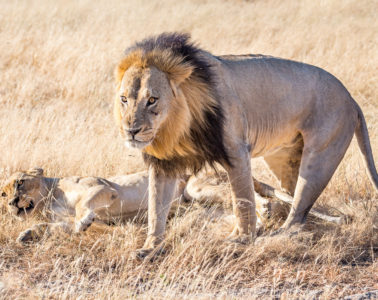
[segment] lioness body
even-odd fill
[[[277,58],[251,55],[218,57],[194,47],[185,35],[163,34],[163,35],[142,41],[126,51],[126,55],[117,70],[118,92],[122,102],[117,98],[115,104],[115,113],[121,133],[125,137],[128,146],[140,148],[150,168],[149,201],[149,234],[140,255],[148,253],[163,239],[166,218],[175,184],[175,175],[183,169],[197,170],[205,163],[220,162],[228,172],[233,194],[233,206],[237,221],[233,235],[237,236],[254,234],[256,221],[255,206],[250,161],[251,157],[263,156],[270,169],[280,181],[282,189],[294,196],[294,203],[282,229],[288,229],[303,223],[310,209],[327,184],[344,155],[355,132],[374,186],[378,188],[378,178],[373,159],[365,121],[361,110],[345,88],[336,78],[320,68],[305,64]],[[162,143],[169,141],[171,147],[161,147]]]
[[[48,218],[57,223],[46,223],[35,225],[34,229],[28,230],[20,235],[20,240],[27,240],[41,228],[46,228],[62,227],[68,231],[71,231],[70,225],[65,221],[65,217],[75,217],[75,232],[85,231],[95,220],[110,223],[118,219],[132,218],[147,210],[148,173],[144,172],[122,176],[111,177],[107,179],[95,177],[73,177],[55,178],[43,177],[43,169],[35,169],[27,172],[17,172],[10,177],[3,188],[3,193],[9,200],[9,209],[12,214],[20,217],[44,211]]]
[[[141,215],[147,211],[148,175],[147,171],[127,175],[111,177],[107,179],[96,177],[80,177],[76,176],[59,178],[43,177],[43,169],[35,168],[25,172],[17,172],[11,175],[2,188],[2,196],[8,199],[8,209],[12,214],[21,218],[42,213],[52,222],[37,224],[21,233],[18,240],[22,242],[40,238],[46,231],[51,231],[57,228],[62,228],[67,232],[74,231],[78,232],[86,230],[95,220],[106,223],[112,223],[117,220],[131,219]],[[184,199],[214,203],[228,198],[228,189],[224,184],[224,174],[220,177],[205,173],[201,173],[198,177],[191,176],[188,182],[180,178],[180,184],[175,194],[178,197],[183,195]],[[261,226],[276,210],[273,206],[279,205],[270,199],[271,205],[260,196],[256,195],[260,201],[258,206],[259,214],[264,218],[260,220]],[[75,224],[74,228],[65,220],[69,217],[75,217]],[[222,189],[219,184],[223,185]]]

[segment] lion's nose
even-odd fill
[[[141,131],[141,128],[136,128],[138,129],[133,128],[132,129],[128,129],[128,133],[132,135],[133,139],[135,136],[135,135]]]
[[[17,206],[17,204],[19,201],[19,197],[16,197],[12,199],[8,204],[11,206]]]

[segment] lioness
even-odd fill
[[[63,219],[68,216],[75,216],[75,232],[85,231],[96,219],[108,223],[116,219],[134,218],[139,213],[147,210],[147,200],[148,172],[142,172],[129,175],[112,177],[108,179],[93,177],[77,177],[51,178],[43,176],[43,168],[34,168],[26,172],[17,172],[9,178],[2,189],[2,197],[9,199],[8,206],[11,213],[21,218],[39,212],[43,210],[54,223],[44,223],[38,224],[20,234],[18,240],[22,242],[32,239],[37,238],[47,230],[51,230],[57,227],[61,227],[70,232],[72,227]]]
[[[61,227],[68,233],[85,231],[95,220],[106,223],[111,223],[118,219],[129,219],[142,215],[147,209],[148,175],[146,171],[128,175],[112,177],[108,179],[96,177],[76,177],[52,178],[43,176],[43,168],[33,168],[25,172],[16,172],[7,180],[1,190],[1,197],[8,199],[8,209],[10,213],[22,219],[35,214],[44,214],[51,222],[37,224],[21,233],[18,238],[18,242],[26,242],[32,240],[37,240],[46,232],[51,232]],[[228,198],[227,188],[216,185],[222,182],[222,178],[213,174],[202,173],[197,177],[181,179],[175,197],[183,196],[183,200],[204,201],[210,203],[215,203]],[[261,195],[256,195],[263,205],[258,206],[261,229],[266,219],[275,213],[274,206],[279,205],[272,200],[262,200]],[[73,229],[66,217],[75,217],[75,224]]]
[[[197,173],[206,163],[212,166],[218,162],[227,170],[233,193],[233,207],[237,221],[232,235],[237,237],[244,236],[254,237],[256,222],[255,203],[251,176],[250,157],[263,156],[270,169],[279,180],[284,191],[294,195],[294,202],[282,230],[299,229],[314,203],[329,181],[343,157],[355,133],[373,185],[378,189],[378,177],[373,158],[366,124],[362,111],[341,82],[325,71],[312,65],[261,55],[237,55],[215,56],[194,46],[187,34],[165,33],[144,40],[128,48],[116,69],[117,90],[114,108],[114,113],[121,133],[127,146],[140,149],[146,162],[149,166],[148,235],[143,248],[136,254],[143,258],[162,242],[168,212],[175,188],[177,175],[189,170]]]

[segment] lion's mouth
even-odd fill
[[[19,208],[18,206],[17,216],[18,216],[24,213],[25,214],[26,214],[32,210],[33,208],[34,210],[34,202],[32,201],[31,200],[28,207]]]
[[[147,140],[148,141],[143,141],[135,139],[132,139],[128,140],[128,138],[125,142],[125,146],[129,148],[134,148],[141,149],[147,146],[151,143],[153,139]]]

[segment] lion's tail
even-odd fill
[[[360,150],[364,159],[365,164],[368,170],[368,174],[369,178],[377,191],[378,191],[378,176],[374,161],[369,137],[366,122],[364,116],[360,108],[356,105],[358,113],[358,123],[355,130],[355,135],[356,135]]]

